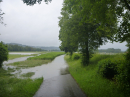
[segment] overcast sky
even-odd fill
[[[24,45],[35,46],[57,46],[57,48],[60,44],[60,40],[59,42],[58,38],[59,33],[58,20],[59,22],[58,18],[60,15],[61,10],[62,6],[63,0],[52,0],[52,2],[48,4],[45,4],[45,2],[43,2],[39,5],[40,4],[36,4],[33,6],[28,6],[25,4],[23,4],[22,0],[3,0],[3,1],[0,5],[0,7],[3,11],[6,14],[2,17],[4,17],[4,23],[8,24],[6,26],[6,28],[4,25],[0,24],[0,41],[2,41],[6,43],[19,43]],[[127,44],[125,43],[118,43],[110,44],[112,43],[108,43],[105,45],[100,47],[100,49],[113,48],[119,48],[123,51],[125,51],[127,49],[125,45]]]

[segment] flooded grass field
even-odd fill
[[[23,53],[20,56],[19,54],[21,53],[11,53],[11,55],[9,57],[15,56],[15,60],[13,57],[12,60],[5,61],[3,64],[3,66],[0,71],[0,86],[1,84],[0,93],[0,97],[9,97],[9,93],[11,94],[10,97],[18,97],[18,95],[21,95],[21,96],[22,97],[27,97],[28,94],[28,97],[32,97],[38,89],[40,85],[43,81],[43,76],[46,80],[46,78],[51,78],[51,77],[60,75],[60,68],[63,68],[67,66],[65,63],[65,61],[63,59],[64,55],[60,56],[54,60],[53,59],[52,63],[47,63],[52,61],[50,60],[38,60],[31,59],[33,60],[27,60],[27,58],[32,57],[33,57],[32,55]],[[29,90],[30,87],[33,90]],[[36,54],[38,55],[39,53],[34,53]],[[37,66],[40,64],[42,66]],[[20,87],[21,87],[21,89],[17,89]],[[22,86],[24,83],[24,87]],[[31,54],[35,54],[33,53],[31,53]],[[65,64],[62,64],[63,62]],[[26,89],[27,91],[27,92],[25,91]],[[60,62],[61,64],[59,64]],[[24,94],[22,95],[20,94]],[[27,93],[24,93],[25,92]]]

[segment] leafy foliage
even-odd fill
[[[72,60],[76,60],[80,59],[81,55],[78,53],[74,53],[72,56]]]
[[[96,7],[92,5],[97,3],[96,1],[91,2],[88,0],[87,1],[81,0],[82,1],[76,0],[65,0],[63,4],[63,6],[61,14],[63,16],[59,17],[60,21],[59,20],[60,31],[59,38],[61,41],[61,47],[60,45],[61,50],[65,51],[66,52],[74,52],[77,48],[79,48],[82,54],[82,61],[83,65],[87,65],[89,64],[89,60],[92,56],[94,50],[95,50],[101,45],[107,42],[107,39],[112,39],[112,37],[115,32],[116,26],[114,25],[116,20],[116,18],[113,18],[110,23],[110,19],[108,23],[101,23],[104,21],[100,19],[97,21],[96,17],[93,16],[94,12],[89,10],[92,10]],[[106,11],[108,11],[108,9],[103,9]],[[93,21],[92,19],[93,17]],[[75,47],[76,49],[74,49]]]
[[[9,60],[8,59],[8,54],[7,45],[4,45],[1,41],[0,46],[0,68],[2,65],[3,61]]]
[[[114,78],[114,77],[117,73],[117,69],[116,65],[118,65],[114,63],[109,59],[105,59],[99,62],[98,63],[99,67],[99,71],[98,72],[104,77],[110,79]]]

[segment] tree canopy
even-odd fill
[[[91,56],[94,50],[95,50],[101,45],[107,42],[108,39],[112,40],[113,39],[113,35],[116,33],[116,29],[117,27],[115,24],[117,19],[114,13],[113,17],[112,16],[109,15],[110,13],[106,16],[103,16],[107,18],[108,18],[112,17],[108,22],[108,20],[104,18],[104,20],[100,19],[96,19],[95,15],[93,15],[96,10],[92,12],[91,10],[94,10],[95,6],[93,5],[97,2],[86,0],[88,1],[80,0],[82,1],[76,0],[64,0],[63,6],[61,14],[62,16],[58,18],[60,19],[59,23],[60,29],[61,27],[59,34],[59,38],[61,41],[62,42],[60,48],[63,48],[60,50],[65,50],[66,47],[70,49],[70,48],[73,50],[70,52],[75,51],[72,47],[76,47],[79,48],[82,54],[82,61],[83,65],[89,64],[89,59]],[[104,9],[104,13],[106,11],[108,11],[108,9]],[[110,8],[109,10],[111,12],[112,12]],[[68,42],[70,44],[67,44]],[[66,43],[66,46],[63,45],[65,45]],[[69,50],[68,51],[69,53]]]

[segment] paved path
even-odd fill
[[[74,79],[72,78],[70,74],[66,74],[68,75],[62,75],[55,77],[44,80],[44,81],[40,87],[39,89],[34,96],[35,97],[86,97],[85,95],[78,86]]]

